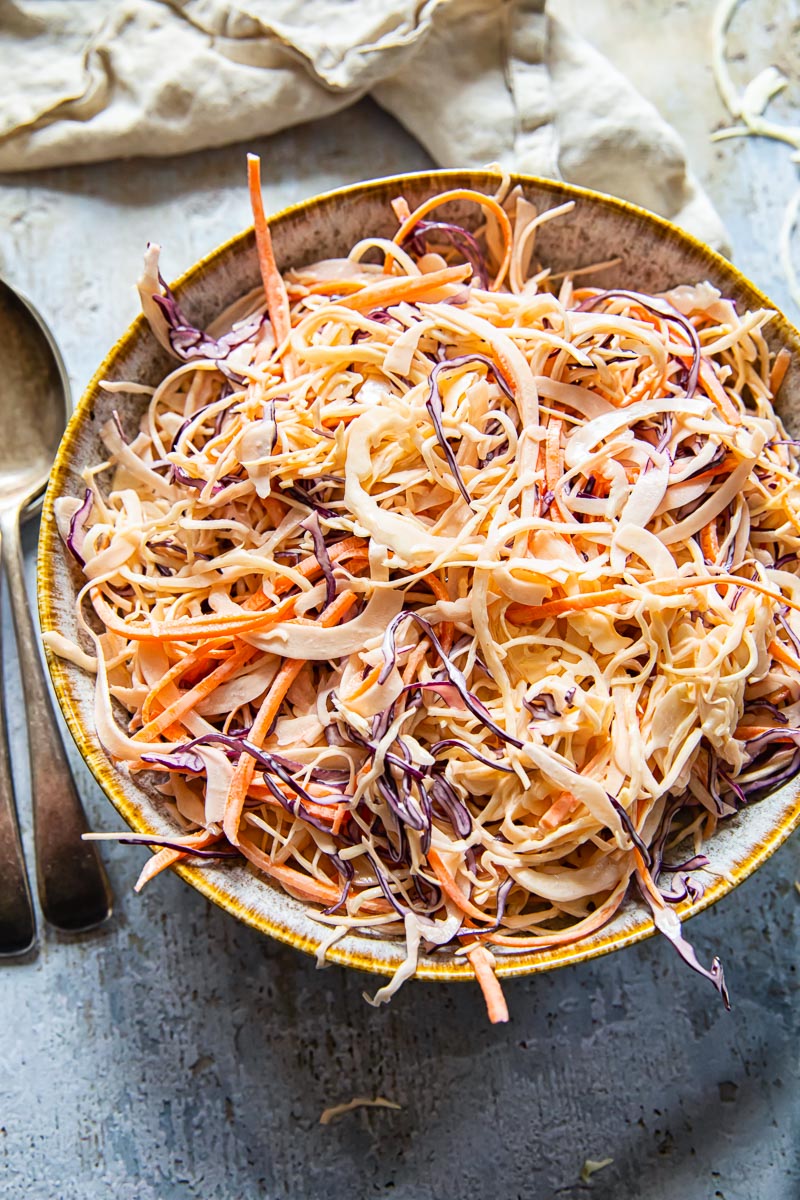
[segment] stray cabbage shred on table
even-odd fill
[[[791,776],[800,764],[799,452],[771,407],[789,356],[770,356],[763,333],[770,311],[745,312],[703,281],[654,296],[627,289],[606,291],[532,267],[537,229],[552,217],[581,220],[571,203],[540,213],[505,179],[496,198],[457,188],[410,210],[398,197],[394,238],[366,237],[345,257],[277,272],[261,201],[258,159],[249,159],[249,178],[263,284],[203,331],[192,325],[158,272],[158,247],[150,246],[139,290],[150,327],[179,363],[156,388],[116,383],[121,406],[101,432],[107,460],[85,470],[85,496],[57,501],[59,527],[86,578],[78,599],[83,648],[51,632],[50,647],[96,674],[96,729],[111,759],[132,774],[149,771],[182,828],[169,838],[138,837],[157,848],[139,884],[181,859],[242,857],[329,926],[321,953],[348,930],[406,940],[405,961],[374,1001],[383,1002],[415,971],[420,950],[468,956],[495,1021],[508,1017],[495,970],[505,957],[573,943],[602,928],[630,895],[639,894],[683,957],[728,999],[719,961],[706,970],[683,939],[675,905],[700,898],[710,865],[701,848],[719,823]],[[448,221],[452,202],[479,206],[477,234]],[[151,393],[141,420],[126,408],[135,392]]]

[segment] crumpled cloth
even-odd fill
[[[341,110],[368,93],[398,119],[441,166],[482,166],[492,162],[512,170],[564,179],[627,198],[672,219],[714,246],[726,248],[725,228],[687,165],[685,148],[678,134],[607,60],[545,8],[545,0],[0,0],[0,171],[8,172],[128,156],[173,155],[253,138]]]

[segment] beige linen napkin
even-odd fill
[[[137,155],[172,155],[256,137],[336,111],[369,93],[410,131],[442,166],[479,166],[491,162],[530,173],[559,177],[623,196],[671,218],[716,247],[726,246],[725,232],[712,206],[688,168],[682,141],[656,110],[597,52],[546,9],[543,0],[0,0],[0,172]]]

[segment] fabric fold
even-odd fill
[[[565,179],[625,197],[672,219],[718,248],[726,248],[725,228],[687,165],[685,147],[676,132],[605,58],[546,9],[545,0],[229,0],[0,0],[0,171],[9,172],[122,157],[175,155],[259,137],[339,111],[368,93],[399,120],[442,166],[482,166],[495,161],[508,169]]]

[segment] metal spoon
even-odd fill
[[[38,891],[45,920],[61,930],[74,931],[91,928],[111,915],[111,891],[95,846],[80,839],[87,823],[58,730],[39,655],[37,635],[25,587],[19,529],[21,512],[43,492],[70,411],[69,386],[64,365],[49,331],[31,305],[0,280],[0,555],[7,580],[15,627],[26,708]],[[0,954],[22,953],[34,943],[35,926],[17,826],[7,742],[0,716]]]

